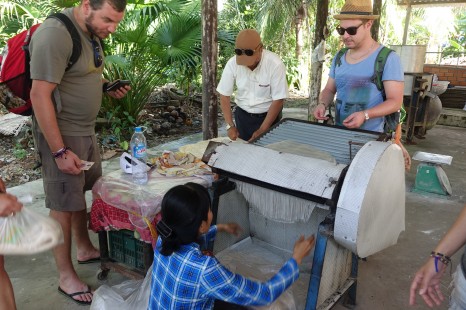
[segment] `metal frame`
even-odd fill
[[[305,310],[310,310],[317,309],[319,290],[324,263],[328,239],[332,236],[334,220],[334,214],[330,214],[319,226],[314,251],[314,255],[306,302]],[[326,309],[330,309],[343,295],[347,294],[346,305],[356,305],[357,283],[358,263],[358,259],[356,255],[352,253],[352,264],[351,277],[346,282],[341,289],[340,289],[329,298],[331,302],[327,303]]]
[[[427,80],[422,79],[422,74],[411,74],[415,76],[414,77],[413,85],[409,102],[409,106],[407,106],[407,119],[406,124],[403,124],[406,129],[406,144],[416,144],[414,140],[415,131],[416,127],[420,127],[424,134],[425,134],[427,122],[427,113],[425,113],[426,107],[430,99],[430,98],[424,95],[425,89],[421,88],[422,84]]]
[[[335,217],[335,213],[330,213],[325,220],[320,223],[316,236],[313,261],[307,294],[305,310],[313,310],[317,309],[317,305],[320,285],[324,263],[328,240],[333,237],[333,229]],[[356,305],[358,263],[358,259],[356,255],[352,253],[352,258],[351,275],[341,287],[330,297],[326,301],[327,307],[324,309],[329,309],[336,304],[339,299],[346,295],[345,305]],[[236,188],[235,183],[229,180],[227,176],[222,176],[220,179],[212,184],[213,192],[213,200],[212,207],[213,217],[212,224],[215,224],[217,220],[220,196]],[[242,309],[229,304],[222,304],[221,309]],[[213,251],[213,243],[211,243],[208,248]]]

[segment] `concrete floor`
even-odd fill
[[[466,128],[448,127],[439,125],[428,131],[425,140],[416,140],[418,144],[406,146],[412,156],[415,151],[421,150],[427,152],[454,156],[452,165],[444,168],[453,188],[453,194],[448,197],[425,193],[411,193],[418,163],[414,161],[410,172],[406,174],[406,231],[401,234],[398,244],[370,257],[365,262],[361,261],[359,267],[357,306],[353,309],[370,310],[391,310],[408,309],[409,286],[415,272],[427,258],[434,247],[452,223],[466,202]],[[78,305],[57,293],[57,275],[51,251],[29,256],[6,256],[6,269],[12,279],[18,310],[30,310],[88,309],[89,307]],[[98,281],[99,264],[80,265],[76,265],[76,270],[83,280],[95,289],[103,284],[114,285],[127,279],[115,272],[110,272],[108,279],[104,282]],[[41,179],[23,185],[8,189],[9,192],[20,196],[31,193],[35,200],[29,207],[42,213],[48,213],[43,206],[44,197]],[[303,110],[290,109],[285,112],[285,117],[304,118]],[[118,169],[117,159],[105,162],[104,173]],[[446,293],[450,278],[445,276],[443,288]],[[460,258],[460,253],[453,256],[454,267]],[[96,234],[91,232],[92,240],[98,245]],[[421,305],[409,309],[428,309]],[[346,309],[340,305],[336,305],[333,309]],[[438,309],[447,309],[446,304]],[[92,199],[88,196],[89,206]]]

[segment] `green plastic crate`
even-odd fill
[[[110,256],[113,260],[144,272],[145,271],[144,260],[144,254],[143,252],[144,242],[134,238],[134,232],[127,230],[120,230],[116,231],[108,231]]]

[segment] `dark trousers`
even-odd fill
[[[237,106],[234,114],[236,126],[238,130],[239,134],[239,138],[244,139],[242,140],[248,141],[256,130],[259,129],[267,115],[267,112],[262,113],[258,114],[250,113],[242,109]],[[281,120],[282,116],[282,112],[281,111],[275,120],[272,125],[276,124]]]

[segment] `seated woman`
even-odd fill
[[[210,197],[207,190],[202,186],[193,182],[171,188],[164,196],[162,203],[162,221],[158,222],[157,229],[159,236],[154,253],[154,258],[149,309],[213,309],[215,299],[241,305],[251,305],[258,306],[270,304],[280,296],[299,276],[298,266],[309,253],[315,243],[314,236],[308,238],[300,237],[295,244],[292,256],[272,278],[265,282],[252,280],[231,272],[214,257],[203,255],[200,247],[214,240],[217,231],[222,231],[238,235],[240,227],[234,223],[215,225],[211,227],[212,217]]]

